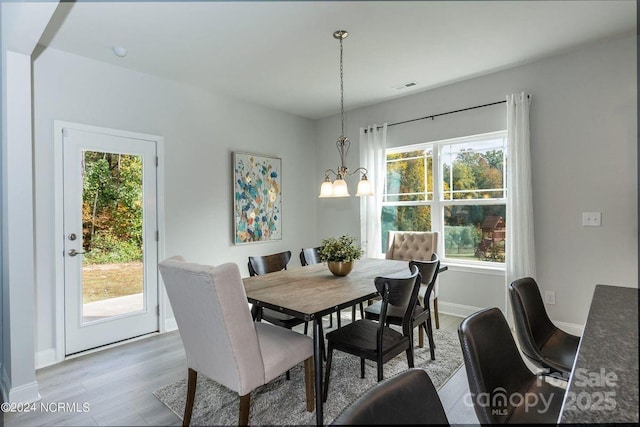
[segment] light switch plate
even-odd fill
[[[545,299],[545,303],[552,305],[556,303],[555,298],[555,292],[553,291],[545,291],[544,293]]]
[[[583,212],[582,215],[582,225],[585,226],[593,226],[597,227],[601,226],[601,212]]]

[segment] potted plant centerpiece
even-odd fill
[[[355,237],[344,235],[337,238],[331,237],[322,240],[319,252],[320,259],[327,262],[329,270],[336,276],[346,276],[352,270],[354,262],[362,256],[362,249],[354,243]]]

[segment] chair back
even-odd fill
[[[287,265],[291,258],[291,251],[287,251],[285,252],[262,256],[249,257],[248,267],[250,276],[262,275],[287,269]]]
[[[331,424],[336,425],[395,425],[432,424],[449,425],[443,406],[436,390],[428,374],[423,369],[409,369],[372,387],[344,410]]]
[[[160,262],[159,268],[171,305],[185,349],[188,367],[241,394],[265,383],[264,365],[254,324],[248,307],[246,294],[238,266],[232,262],[215,267],[184,262],[183,257],[174,257]]]
[[[377,290],[382,297],[382,304],[379,319],[380,329],[382,330],[386,324],[386,315],[389,305],[394,306],[394,311],[403,313],[402,320],[403,335],[411,337],[412,329],[411,321],[414,309],[416,304],[421,281],[420,274],[417,267],[413,267],[411,271],[411,275],[407,277],[377,277],[373,280]]]
[[[440,262],[438,256],[434,253],[431,261],[421,261],[413,260],[409,262],[409,268],[417,267],[421,276],[421,283],[426,286],[425,292],[423,298],[425,308],[429,308],[428,302],[430,298],[437,280],[437,278],[440,266]]]
[[[401,260],[405,261],[418,260],[426,261],[431,260],[432,254],[437,253],[438,237],[438,232],[398,231],[389,231],[387,249],[385,255],[385,259]]]
[[[498,308],[488,308],[477,312],[464,319],[457,330],[459,336],[471,394],[476,414],[481,424],[505,423],[509,418],[514,408],[509,398],[513,394],[522,392],[535,376],[525,365],[517,348],[510,329],[504,316]]]
[[[313,247],[311,248],[303,248],[300,253],[300,261],[302,266],[317,264],[321,262],[319,254],[319,247]]]
[[[551,321],[547,315],[539,288],[535,280],[530,277],[525,277],[514,281],[509,286],[509,292],[514,315],[514,319],[518,340],[520,344],[522,352],[530,358],[537,359],[539,354],[539,350],[555,332],[557,328]]]

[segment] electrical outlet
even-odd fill
[[[545,291],[544,293],[545,299],[545,303],[552,305],[556,304],[555,299],[555,292],[553,291]]]
[[[585,226],[593,226],[597,227],[601,226],[601,213],[599,212],[583,212],[582,215],[582,225]]]

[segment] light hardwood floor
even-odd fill
[[[75,358],[37,371],[37,378],[43,402],[50,408],[59,403],[77,405],[77,412],[57,411],[46,412],[39,410],[41,403],[36,403],[37,411],[29,413],[2,413],[4,425],[8,427],[39,426],[168,426],[181,425],[181,420],[151,393],[157,389],[186,376],[185,355],[178,331],[153,336]],[[473,408],[465,404],[464,396],[468,391],[467,377],[463,367],[438,391],[449,420],[453,424],[476,424],[477,420]],[[454,316],[440,315],[440,325],[442,329],[456,330],[462,319]],[[84,412],[83,404],[88,404],[88,410]]]

